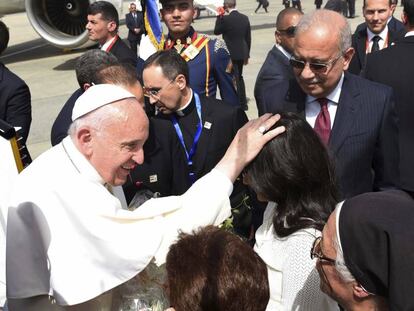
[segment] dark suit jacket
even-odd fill
[[[242,109],[234,107],[222,101],[217,99],[200,96],[201,106],[202,106],[201,115],[203,127],[202,131],[193,160],[196,179],[200,178],[212,170],[223,156],[239,128],[243,126],[248,120],[246,115]],[[180,127],[183,122],[187,125],[191,125],[195,129],[198,123],[198,118],[194,107],[194,112],[178,120]],[[169,115],[160,115],[156,117],[169,121],[171,128],[175,131]],[[188,176],[189,169],[186,163],[185,167],[177,168],[182,171],[186,171],[186,176]],[[187,177],[184,182],[186,185],[187,190],[191,185]],[[180,144],[180,149],[184,158],[185,158],[184,150]],[[185,140],[186,133],[182,129]]]
[[[111,53],[115,56],[116,56],[120,63],[124,63],[131,64],[135,69],[137,65],[137,55],[124,43],[120,37],[118,37],[118,38],[112,47],[109,51]]]
[[[29,89],[25,82],[4,66],[4,64],[0,63],[0,118],[14,127],[20,127],[23,129],[18,132],[22,138],[24,143],[26,142],[29,132],[32,118],[31,115],[31,97]]]
[[[144,145],[144,163],[135,167],[123,188],[128,203],[131,201],[137,191],[149,189],[152,193],[157,193],[157,196],[163,197],[173,195],[179,195],[183,193],[187,190],[186,177],[187,179],[186,171],[175,169],[184,167],[186,162],[182,154],[181,146],[174,130],[171,124],[170,120],[166,120],[157,118],[150,118],[149,129],[149,136]]]
[[[242,14],[236,10],[233,10],[229,15],[221,16],[217,16],[214,32],[217,35],[222,34],[227,46],[229,50],[230,56],[232,60],[245,60],[249,58],[250,51],[251,45],[251,31],[249,19],[246,15]]]
[[[394,102],[391,88],[345,72],[344,80],[336,114],[328,146],[329,151],[335,165],[337,179],[342,199],[348,198],[361,193],[392,188],[399,185],[398,162],[399,158],[398,151],[398,137],[397,118],[394,107]],[[286,111],[298,113],[305,118],[305,111],[306,95],[294,79],[287,82],[282,82],[276,87],[269,89],[264,98],[265,102],[265,112],[271,112]]]
[[[136,14],[137,14],[137,18],[135,19],[133,18],[132,13],[130,13],[126,14],[125,18],[126,22],[126,25],[129,30],[127,39],[130,41],[138,41],[138,45],[141,39],[141,36],[143,32],[144,25],[143,20],[143,16],[142,12],[137,11]],[[135,28],[140,28],[140,31],[137,35],[134,31]]]
[[[367,61],[365,71],[365,78],[391,86],[394,90],[395,96],[396,108],[399,119],[399,136],[400,158],[400,171],[401,187],[414,193],[414,164],[413,166],[414,152],[414,88],[412,82],[414,79],[414,64],[413,60],[414,50],[414,36],[410,36],[402,39],[393,46],[384,50],[371,54],[367,57]]]
[[[281,81],[288,80],[294,77],[292,69],[289,63],[289,60],[275,45],[269,52],[257,76],[257,77],[254,89],[254,94],[259,115],[263,114],[263,92],[272,87],[276,84]]]
[[[367,26],[365,25],[361,26],[359,31],[354,33],[352,37],[352,45],[355,49],[355,53],[350,63],[348,70],[351,73],[358,75],[363,71],[365,65],[366,55]],[[388,35],[388,46],[390,46],[397,41],[403,37],[403,33],[392,30],[389,26]]]
[[[68,130],[72,121],[72,113],[74,105],[77,99],[82,95],[84,91],[80,88],[75,91],[65,103],[62,108],[54,122],[52,126],[51,133],[51,145],[54,146],[60,143],[68,134]]]

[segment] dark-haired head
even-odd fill
[[[410,29],[414,28],[414,0],[404,0],[403,2],[404,4],[403,13],[407,23],[408,23]]]
[[[0,56],[6,48],[7,48],[9,40],[9,31],[6,25],[1,21],[0,22]]]
[[[298,230],[311,227],[321,230],[337,202],[337,190],[332,166],[326,149],[314,131],[306,121],[292,113],[281,113],[281,118],[273,127],[285,125],[286,131],[269,142],[250,165],[246,169],[246,179],[250,187],[261,197],[267,201],[277,202],[277,206],[273,220],[275,230],[278,236],[287,236]]]
[[[75,66],[75,70],[78,82],[80,87],[84,88],[86,83],[89,87],[93,83],[98,84],[98,80],[96,76],[98,72],[104,68],[115,65],[119,63],[117,59],[114,55],[102,50],[98,49],[93,49],[86,52],[79,57],[76,62]]]
[[[269,299],[269,289],[266,264],[245,242],[235,235],[221,229],[209,226],[191,234],[181,234],[179,241],[172,245],[167,256],[166,264],[168,283],[168,291],[170,303],[176,311],[260,311],[265,310]]]
[[[182,74],[185,78],[188,84],[189,82],[189,71],[188,66],[186,62],[176,51],[170,50],[162,50],[164,51],[159,51],[153,54],[146,60],[144,64],[143,69],[144,70],[149,67],[154,66],[160,66],[165,77],[173,81],[178,75]]]
[[[90,15],[94,15],[101,14],[102,19],[106,21],[111,21],[115,22],[117,30],[119,26],[119,17],[118,12],[114,5],[111,3],[107,1],[97,1],[92,3],[91,3],[89,7],[88,6],[87,14]]]

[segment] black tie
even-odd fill
[[[379,45],[379,41],[381,38],[381,37],[377,35],[372,38],[373,43],[371,49],[371,53],[374,52],[378,51],[380,50]]]

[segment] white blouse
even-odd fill
[[[337,303],[320,291],[320,281],[318,273],[315,267],[316,259],[312,260],[310,257],[310,251],[316,237],[321,235],[321,231],[311,228],[299,230],[287,237],[282,238],[277,236],[274,230],[272,220],[276,206],[275,202],[269,202],[264,214],[264,219],[263,223],[256,232],[256,243],[254,249],[267,265],[270,291],[270,299],[266,310],[308,310],[312,311],[317,310],[339,310]]]

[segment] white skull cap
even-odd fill
[[[122,100],[128,98],[135,98],[135,96],[121,87],[115,85],[109,84],[97,84],[99,85],[94,85],[89,88],[76,100],[72,113],[72,122],[79,118],[105,105]]]

